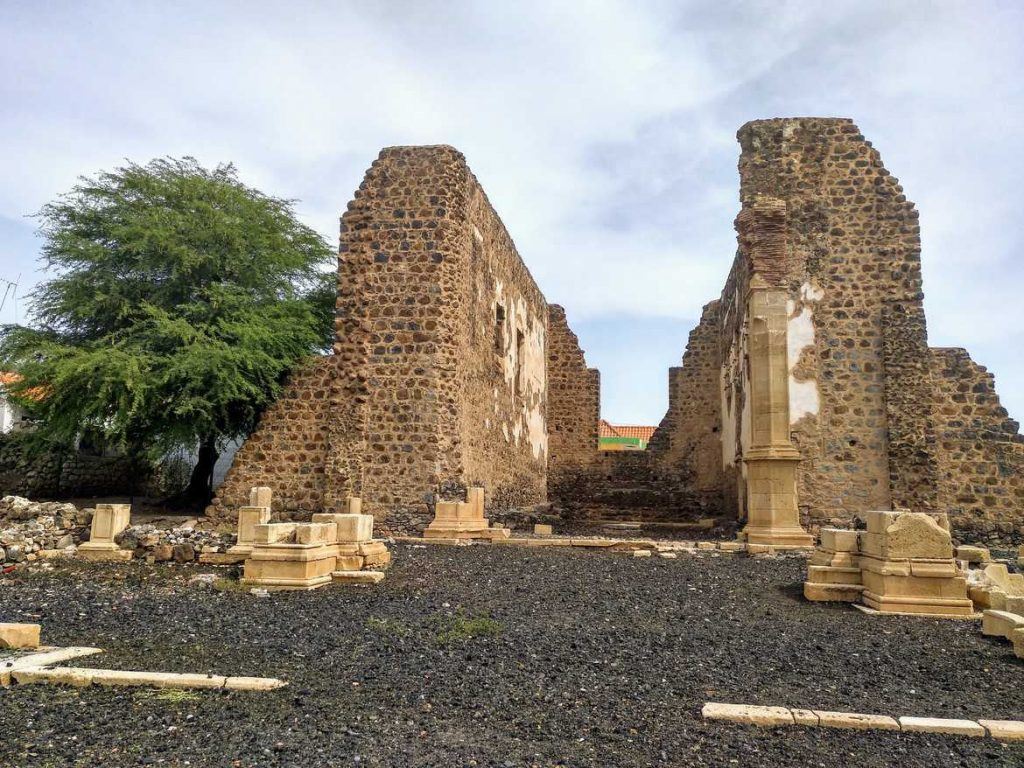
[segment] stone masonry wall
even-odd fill
[[[296,377],[241,450],[210,510],[214,517],[229,518],[251,485],[271,485],[280,514],[295,516],[322,510],[340,510],[347,495],[361,495],[365,510],[376,515],[382,532],[418,531],[431,520],[431,501],[438,494],[458,495],[468,483],[485,485],[489,503],[533,503],[545,500],[547,450],[545,372],[547,305],[462,155],[449,146],[386,148],[372,165],[341,219],[335,344],[331,356]]]
[[[995,391],[994,377],[983,367],[972,361],[966,350],[957,348],[931,349],[932,414],[936,444],[939,482],[937,488],[938,507],[949,512],[954,526],[964,541],[998,541],[1019,536],[1021,510],[1024,505],[1024,436],[1019,435],[1019,424],[1008,417]]]
[[[293,371],[280,396],[263,415],[257,429],[243,444],[235,456],[231,467],[208,513],[213,518],[229,517],[234,510],[249,503],[249,490],[256,485],[272,487],[274,513],[290,517],[305,517],[323,507],[327,445],[327,426],[331,401],[332,384],[336,377],[337,357],[327,356],[306,361]]]
[[[651,461],[663,476],[671,477],[676,485],[690,489],[702,497],[701,511],[704,516],[720,513],[722,504],[723,470],[721,436],[721,410],[718,300],[704,306],[700,322],[690,334],[681,366],[669,370],[669,404],[666,414],[648,444]]]

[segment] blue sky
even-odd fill
[[[839,0],[662,2],[288,2],[0,2],[0,164],[0,279],[21,278],[23,295],[40,279],[32,213],[84,174],[162,155],[194,155],[206,164],[234,161],[244,180],[278,196],[295,198],[300,216],[335,243],[338,217],[381,146],[448,142],[464,152],[549,300],[563,304],[592,365],[602,369],[604,416],[617,422],[658,423],[667,403],[667,368],[678,363],[702,305],[718,295],[736,248],[732,224],[738,205],[736,129],[747,120],[777,116],[834,115],[853,117],[921,210],[926,307],[932,346],[964,346],[995,374],[1004,404],[1018,417],[1024,408],[1024,302],[1020,300],[1024,157],[1018,145],[1024,131],[1024,3]],[[3,307],[0,322],[25,318],[25,296]]]

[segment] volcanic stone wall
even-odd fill
[[[934,393],[932,404],[939,480],[937,491],[939,508],[949,511],[963,540],[1003,540],[1017,532],[1024,503],[1024,438],[1019,433],[1019,424],[1008,417],[995,391],[994,376],[972,360],[966,350],[958,348],[931,349],[931,383]]]
[[[991,378],[962,355],[929,349],[923,305],[918,214],[871,145],[849,119],[802,118],[755,121],[739,129],[742,212],[737,219],[740,247],[717,307],[721,401],[722,491],[725,507],[744,516],[744,454],[749,438],[746,294],[753,274],[787,291],[788,394],[791,440],[803,457],[796,477],[804,523],[845,522],[861,511],[899,507],[949,510],[957,528],[980,531],[1015,529],[1021,523],[1021,501],[1016,472],[1020,437],[995,398]],[[703,399],[706,384],[673,378],[672,403],[662,427],[676,444],[691,444],[707,433],[704,425],[679,418],[677,403]],[[656,444],[662,451],[667,439],[659,434]]]
[[[548,474],[549,497],[560,504],[571,504],[580,491],[579,485],[583,480],[582,476],[594,466],[599,457],[600,375],[598,369],[588,368],[577,337],[568,326],[565,311],[560,305],[549,305],[547,370],[548,388],[548,439],[549,443]]]
[[[342,509],[345,497],[358,494],[383,531],[413,531],[427,525],[435,496],[458,496],[469,483],[486,487],[489,506],[533,503],[545,500],[547,455],[546,382],[547,304],[462,155],[449,146],[387,148],[372,165],[341,219],[335,344],[332,355],[295,375],[281,400],[265,414],[258,429],[242,448],[210,511],[224,517],[244,502],[250,485],[268,485],[275,490],[275,509],[289,516]]]
[[[701,516],[713,515],[721,511],[724,478],[722,457],[719,334],[719,301],[714,301],[704,307],[699,324],[691,331],[681,366],[669,369],[669,404],[666,414],[648,444],[651,461],[660,476],[683,488],[689,489],[700,497],[699,509]]]

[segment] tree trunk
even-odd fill
[[[188,485],[181,491],[165,501],[166,506],[181,508],[186,507],[193,507],[200,511],[212,500],[212,492],[213,472],[218,456],[216,436],[207,436],[201,441],[198,452],[197,461],[192,471]]]

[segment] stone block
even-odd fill
[[[861,570],[858,568],[842,568],[826,566],[816,566],[812,565],[808,567],[808,577],[807,581],[817,583],[828,584],[851,585],[861,585]]]
[[[540,523],[534,525],[534,535],[553,535],[553,526],[549,524],[538,524]]]
[[[847,529],[829,528],[822,528],[820,531],[820,538],[821,548],[831,552],[856,553],[859,551],[859,531]]]
[[[1014,630],[1024,629],[1024,617],[1017,614],[989,609],[983,612],[982,633],[987,636],[1001,637],[1012,641]]]
[[[972,545],[961,545],[956,548],[955,558],[959,560],[977,564],[990,562],[991,558],[989,550],[985,547]]]
[[[312,545],[316,544],[321,545],[334,544],[336,535],[336,527],[334,523],[326,523],[312,522],[310,523],[298,523],[295,527],[295,540],[296,544]]]
[[[249,504],[250,507],[264,508],[269,510],[272,505],[272,489],[264,486],[252,487],[250,491]]]
[[[269,524],[271,515],[269,506],[248,506],[239,508],[238,518],[237,539],[237,546],[251,548],[254,541],[254,529],[256,525]],[[253,491],[260,490],[254,488]]]
[[[224,688],[229,690],[252,691],[268,691],[277,689],[286,686],[288,682],[273,678],[252,677],[239,676],[235,677],[228,677],[225,679]]]
[[[804,597],[811,601],[838,602],[855,602],[859,600],[864,587],[860,585],[838,584],[829,584],[804,582]]]
[[[638,550],[632,550],[632,556],[635,558],[647,558],[652,556],[651,550]]]
[[[114,541],[115,537],[127,528],[130,522],[130,505],[124,504],[97,504],[91,523],[90,532],[90,540],[80,545],[78,549],[79,556],[91,560],[122,560],[131,558],[131,552],[127,551],[127,557],[119,554],[120,548]]]
[[[342,543],[356,543],[367,542],[372,539],[374,519],[372,515],[354,514],[349,514],[334,517],[337,527],[337,542]]]
[[[766,727],[794,725],[794,718],[789,709],[782,707],[748,705],[742,704],[731,704],[708,702],[702,707],[702,715],[705,719],[716,720],[722,720]]]
[[[894,718],[882,715],[843,712],[823,711],[815,710],[814,714],[818,716],[820,726],[825,727],[861,730],[900,730],[900,725]]]
[[[295,540],[296,523],[268,523],[254,525],[253,533],[254,539],[255,546],[291,542]]]
[[[865,522],[867,533],[878,534],[884,534],[888,528],[896,519],[900,513],[896,511],[887,510],[883,511],[869,511],[865,512],[861,515]]]
[[[941,733],[977,737],[985,737],[986,729],[973,720],[920,717],[899,717],[899,723],[902,731],[907,732]]]
[[[483,487],[469,487],[466,491],[466,502],[471,509],[474,517],[479,518],[483,518],[485,514],[485,492]]]
[[[990,608],[997,610],[1002,610],[1019,615],[1024,616],[1024,596],[1016,595],[1007,595],[998,590],[993,590],[990,594]],[[1002,605],[997,605],[998,600],[996,597],[997,594],[1001,596]]]
[[[0,648],[15,649],[30,649],[39,647],[41,628],[39,624],[25,623],[0,623]]]
[[[359,571],[336,571],[332,574],[332,578],[335,583],[348,584],[376,584],[382,582],[386,575],[381,571],[367,570],[361,570]]]
[[[1020,741],[1024,740],[1024,722],[1012,720],[996,720],[980,719],[977,723],[985,728],[994,739],[1006,741]]]

